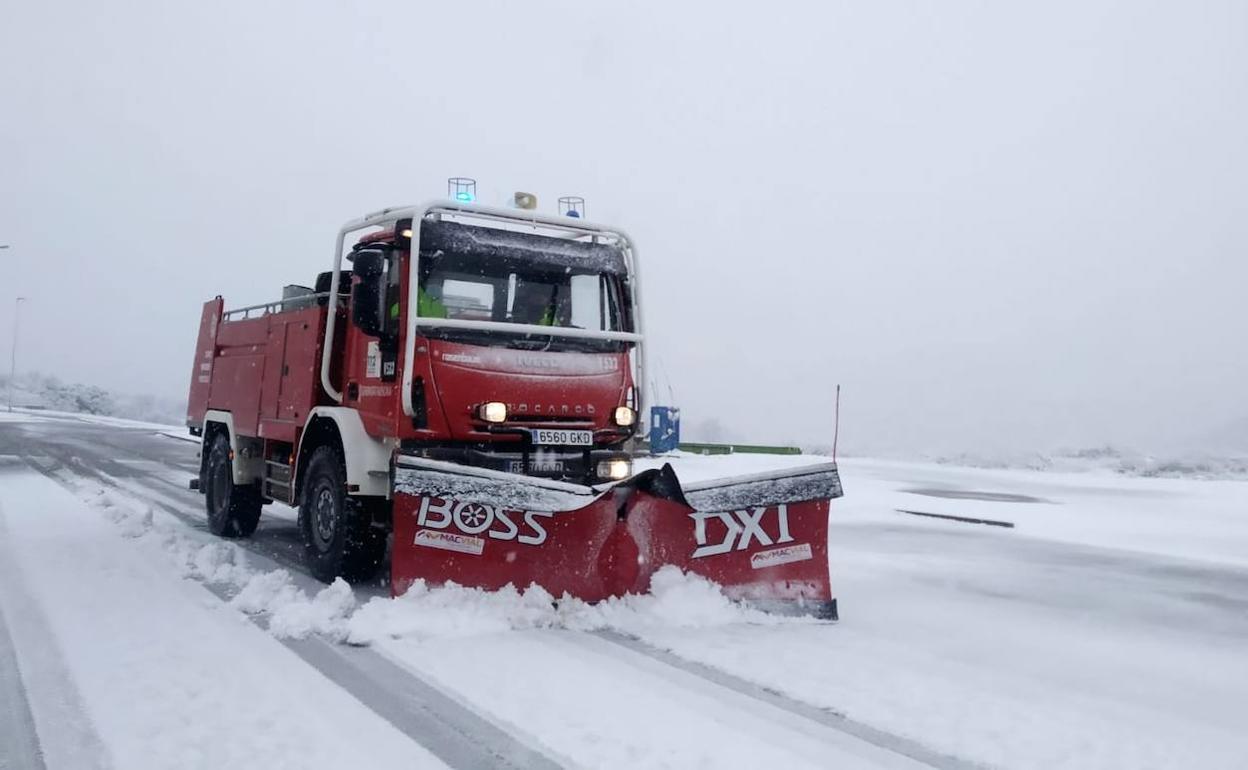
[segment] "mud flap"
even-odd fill
[[[567,595],[591,602],[648,590],[653,573],[669,564],[717,582],[728,596],[769,610],[836,619],[836,602],[830,586],[827,547],[829,500],[842,495],[837,468],[831,463],[766,474],[682,486],[669,464],[608,487],[586,487],[414,458],[401,458],[396,468],[391,586],[397,596],[418,579],[433,584],[450,582],[494,591],[509,584],[522,587],[537,583],[556,597]]]

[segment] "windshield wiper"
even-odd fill
[[[545,350],[549,348],[554,338],[547,336],[539,339],[534,339],[530,337],[512,339],[508,341],[508,347],[524,350]]]

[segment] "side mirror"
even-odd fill
[[[378,251],[364,251],[356,254],[353,261],[354,282],[351,290],[352,321],[365,335],[376,337],[382,336],[385,327],[384,290],[385,259],[384,254]]]

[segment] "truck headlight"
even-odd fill
[[[478,417],[483,420],[490,423],[502,423],[506,421],[507,417],[507,406],[502,402],[486,402],[478,407],[477,412]]]
[[[614,413],[614,420],[616,424],[622,427],[631,427],[636,421],[636,411],[630,407],[626,406],[620,406],[615,408]]]
[[[596,468],[598,477],[613,480],[620,480],[628,477],[631,473],[631,461],[624,458],[615,458],[611,459],[599,461]]]

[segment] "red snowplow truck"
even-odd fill
[[[264,505],[276,500],[296,507],[307,566],[318,579],[368,580],[389,557],[392,592],[400,594],[416,580],[491,588],[539,584],[552,593],[593,601],[647,590],[652,573],[669,563],[717,581],[731,597],[831,618],[837,612],[828,577],[827,530],[829,500],[842,494],[835,464],[682,486],[669,465],[633,475],[632,464],[642,398],[643,338],[636,249],[625,232],[572,217],[451,200],[381,211],[345,224],[338,233],[333,262],[312,287],[288,286],[278,302],[227,310],[220,295],[204,304],[189,394],[188,429],[202,439],[200,473],[191,485],[204,494],[210,531],[225,537],[247,537],[256,529]]]

